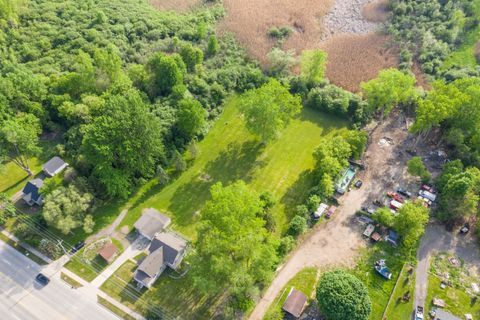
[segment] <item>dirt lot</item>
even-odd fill
[[[150,4],[154,7],[160,10],[173,10],[177,11],[182,12],[186,11],[197,5],[201,3],[201,0],[150,0]]]
[[[285,264],[280,267],[276,277],[259,302],[251,315],[250,320],[257,320],[262,318],[269,305],[288,281],[299,271],[305,267],[312,266],[323,268],[335,265],[353,266],[361,248],[368,243],[362,236],[363,226],[356,219],[355,212],[363,206],[372,206],[372,201],[378,199],[387,203],[385,192],[401,186],[415,192],[419,186],[419,182],[406,173],[406,162],[412,157],[404,151],[413,148],[414,139],[408,134],[405,118],[399,114],[393,114],[383,123],[377,126],[373,124],[370,133],[369,144],[364,158],[366,169],[359,172],[358,176],[364,183],[360,189],[350,191],[339,199],[340,205],[335,215],[325,223],[321,223],[310,232],[299,246],[289,257]],[[430,150],[426,149],[422,153],[429,154]]]
[[[386,36],[373,33],[365,35],[345,34],[335,36],[322,43],[319,47],[328,53],[327,76],[331,82],[343,88],[354,92],[358,91],[361,82],[370,80],[376,77],[380,70],[398,65],[398,50],[394,48],[386,48],[386,42],[390,39]]]
[[[327,13],[335,0],[299,0],[295,1],[287,0],[224,0],[224,5],[226,9],[227,15],[223,22],[219,25],[219,31],[229,31],[234,33],[239,41],[246,47],[249,54],[263,63],[266,63],[266,55],[271,49],[275,42],[268,37],[267,33],[270,28],[275,27],[289,26],[294,31],[284,45],[286,49],[293,49],[299,52],[304,49],[314,47],[319,41],[322,31],[319,19]]]

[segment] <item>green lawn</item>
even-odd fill
[[[132,316],[131,316],[119,308],[112,304],[107,300],[99,296],[97,296],[97,302],[101,305],[108,309],[112,312],[118,316],[122,319],[127,320],[134,320],[136,319]]]
[[[377,320],[381,319],[393,290],[398,277],[405,261],[403,257],[399,254],[397,249],[384,242],[380,242],[366,249],[362,256],[358,261],[354,272],[356,276],[360,278],[366,286],[367,286],[372,304],[372,312],[370,318],[372,320]],[[392,273],[392,278],[388,280],[379,275],[374,269],[374,262],[380,259],[386,259],[387,265]]]
[[[12,162],[8,162],[0,167],[0,192],[4,192],[11,196],[23,188],[28,179],[28,174],[18,166]],[[42,164],[50,159],[55,153],[55,145],[60,142],[56,139],[53,140],[40,140],[40,146],[42,151],[39,156],[28,159],[28,162],[31,170],[34,175],[38,174],[41,170]]]
[[[437,298],[443,299],[446,303],[446,310],[463,319],[463,315],[467,313],[471,313],[474,319],[480,319],[480,302],[478,299],[474,299],[469,295],[467,294],[465,289],[458,287],[446,287],[445,289],[441,289],[440,285],[441,283],[441,279],[434,275],[430,274],[429,278],[427,294],[427,303],[426,307],[428,312],[433,308],[432,299]]]
[[[386,319],[409,319],[413,311],[414,296],[415,284],[415,275],[414,268],[416,267],[406,264],[401,273],[397,281],[397,285],[392,295],[386,314]],[[403,301],[402,298],[408,291],[410,294],[410,300],[407,302]]]
[[[222,301],[221,297],[213,296],[205,296],[195,290],[188,274],[180,279],[174,279],[170,277],[170,271],[168,268],[164,272],[157,280],[154,286],[148,290],[144,289],[140,291],[136,291],[136,284],[133,280],[133,273],[136,268],[136,263],[130,260],[126,262],[101,286],[101,290],[110,296],[136,311],[145,314],[148,305],[153,305],[157,306],[166,312],[172,314],[180,319],[212,319],[212,313]]]
[[[291,288],[294,288],[304,293],[307,297],[311,297],[316,286],[317,276],[318,272],[316,268],[305,268],[296,274],[285,286],[280,293],[275,299],[267,311],[264,318],[266,320],[279,320],[283,319],[282,305],[283,305]]]
[[[85,247],[78,251],[75,255],[65,266],[68,270],[73,272],[85,280],[90,282],[98,276],[109,264],[101,257],[96,253],[101,249],[101,245],[97,247],[93,248],[93,244],[88,245],[90,246]],[[123,246],[119,241],[115,239],[111,239],[113,244],[118,248],[117,258],[123,251]],[[86,249],[88,249],[88,254],[84,254]]]
[[[475,67],[477,63],[474,53],[476,44],[480,39],[480,24],[466,34],[463,38],[463,44],[447,57],[442,67],[442,69],[446,70],[453,65]],[[475,0],[473,1],[475,8],[475,16],[480,18],[480,0]]]
[[[280,138],[263,147],[246,129],[237,107],[238,98],[233,97],[227,103],[224,111],[205,139],[198,143],[200,154],[183,174],[164,188],[154,185],[148,190],[142,189],[142,196],[137,198],[119,228],[125,225],[131,227],[139,217],[143,208],[153,207],[171,216],[175,228],[188,237],[195,238],[196,221],[199,217],[198,213],[209,196],[209,189],[216,182],[227,184],[239,179],[246,181],[256,190],[260,192],[270,190],[279,201],[272,211],[277,219],[277,232],[284,231],[290,218],[294,215],[293,207],[302,202],[313,183],[310,171],[314,166],[313,151],[321,142],[322,136],[346,125],[346,122],[335,117],[305,108],[299,117],[291,122],[287,128],[282,131]]]
[[[83,287],[83,285],[74,279],[65,274],[66,273],[61,272],[61,279],[71,286],[76,289],[82,287]]]

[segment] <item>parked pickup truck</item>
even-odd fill
[[[415,311],[415,320],[423,320],[424,318],[424,311],[423,307],[419,306],[418,305]]]

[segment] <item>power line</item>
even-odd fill
[[[101,274],[103,268],[94,261],[90,264],[85,262],[85,261],[74,254],[72,255],[67,254],[71,260],[78,262],[100,276],[105,277],[105,281],[110,280],[110,284],[112,284],[128,297],[141,303],[141,305],[146,306],[148,310],[163,319],[177,319],[169,313],[158,306],[149,305],[147,301],[139,295],[138,291],[130,284],[125,281],[114,274],[109,278]],[[67,248],[69,247],[71,253],[73,246],[59,237],[37,222],[32,220],[25,216],[26,214],[17,208],[17,209],[21,214],[16,216],[19,220],[27,225],[30,229],[45,239],[48,240],[57,245],[58,242],[65,244]]]

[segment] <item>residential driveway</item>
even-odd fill
[[[90,283],[96,288],[99,288],[119,267],[127,261],[134,258],[139,254],[147,247],[150,242],[145,238],[140,236],[129,246],[128,246],[120,256],[116,258],[114,262],[110,265],[100,274]]]
[[[477,273],[480,266],[480,256],[476,238],[470,234],[466,236],[460,235],[456,231],[455,233],[447,232],[443,225],[435,223],[427,226],[424,236],[422,237],[420,246],[417,255],[418,264],[417,264],[414,300],[414,306],[425,306],[427,293],[428,281],[428,274],[430,262],[430,258],[438,252],[450,252],[462,259],[468,264],[477,268]]]
[[[28,320],[32,319],[45,320],[69,319],[110,320],[119,319],[108,311],[97,304],[96,300],[90,299],[85,297],[74,289],[70,288],[55,277],[51,277],[51,282],[43,288],[33,281],[35,277],[43,268],[3,242],[0,241],[0,319],[15,319]]]

